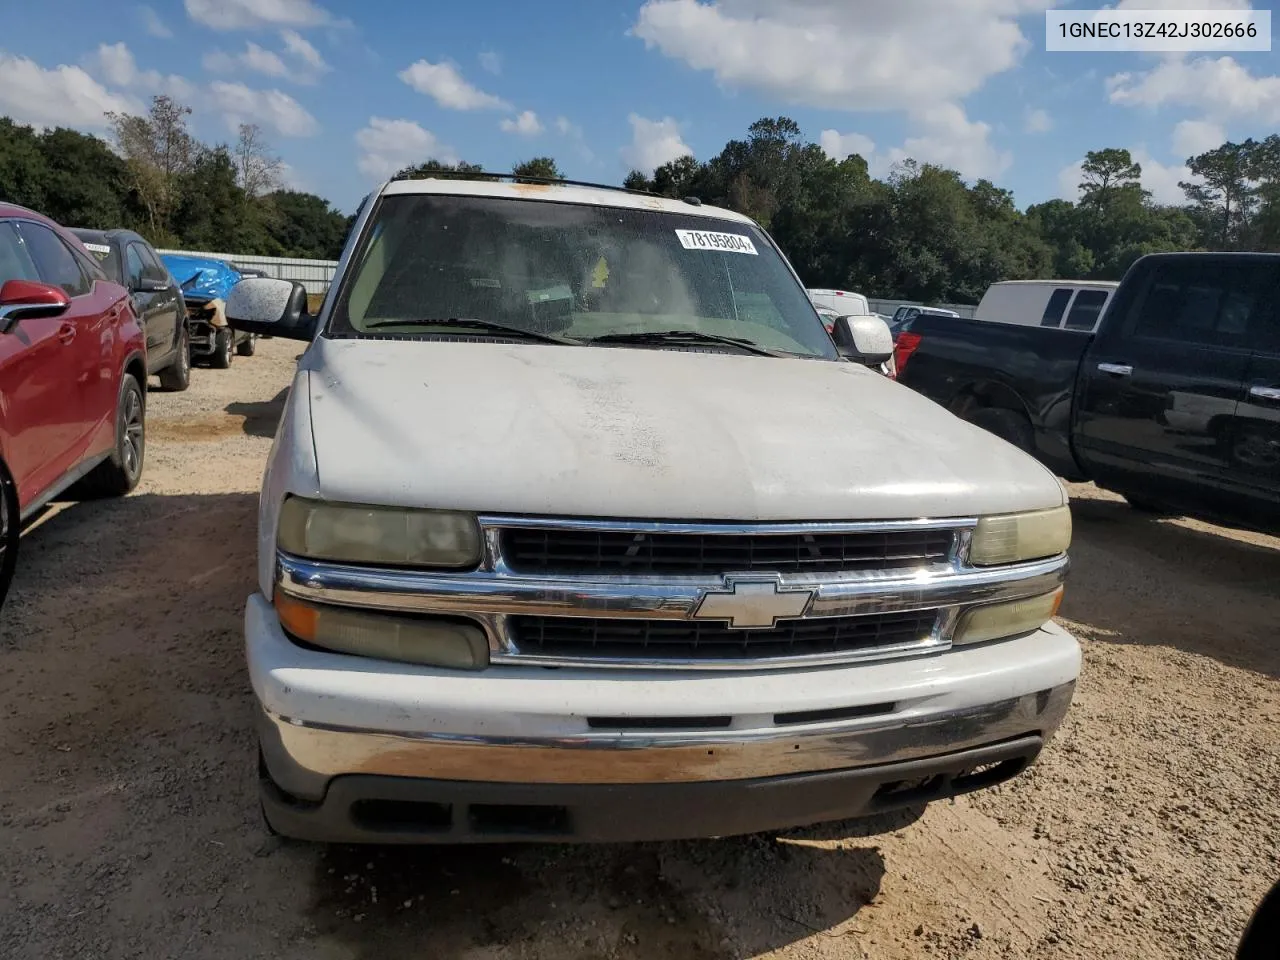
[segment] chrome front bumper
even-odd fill
[[[478,782],[514,782],[528,784],[625,784],[724,781],[894,764],[934,757],[1033,735],[1047,742],[1061,723],[1072,700],[1074,681],[1060,686],[982,706],[902,718],[887,703],[881,716],[831,722],[799,723],[744,730],[638,732],[596,731],[573,737],[543,739],[446,733],[404,735],[303,722],[261,711],[259,726],[266,764],[274,780],[288,792],[315,797],[321,784],[340,775],[356,774]]]

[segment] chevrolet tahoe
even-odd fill
[[[363,204],[324,304],[311,317],[301,286],[271,279],[244,279],[228,297],[228,321],[242,331],[306,340],[260,491],[258,589],[247,601],[244,636],[259,728],[260,795],[268,826],[286,836],[321,841],[419,843],[628,840],[724,836],[853,818],[950,797],[1009,779],[1031,763],[1065,717],[1081,662],[1077,641],[1053,622],[1067,573],[1071,520],[1062,484],[1033,458],[877,373],[893,342],[879,317],[839,317],[829,335],[790,264],[765,231],[744,215],[706,205],[599,187],[433,178],[386,183]]]

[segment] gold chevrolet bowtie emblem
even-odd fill
[[[727,621],[732,629],[754,629],[774,627],[779,619],[802,617],[812,598],[814,591],[807,589],[781,590],[777,580],[758,581],[744,580],[729,581],[729,589],[721,591],[706,591],[691,616],[696,619]]]

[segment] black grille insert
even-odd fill
[[[704,622],[599,618],[511,616],[507,623],[522,654],[561,657],[681,660],[739,660],[843,653],[918,642],[927,639],[936,624],[936,610],[901,613],[785,621],[771,629],[734,630],[721,623]]]
[[[946,528],[887,532],[744,533],[740,534],[571,530],[548,528],[507,528],[501,534],[502,553],[509,568],[520,573],[578,575],[711,574],[756,571],[812,573],[916,568],[944,563],[950,555],[954,533]]]

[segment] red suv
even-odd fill
[[[12,578],[22,520],[64,492],[79,497],[122,495],[136,487],[143,465],[146,368],[145,336],[126,289],[108,280],[77,239],[51,220],[21,207],[0,203],[0,604]]]

